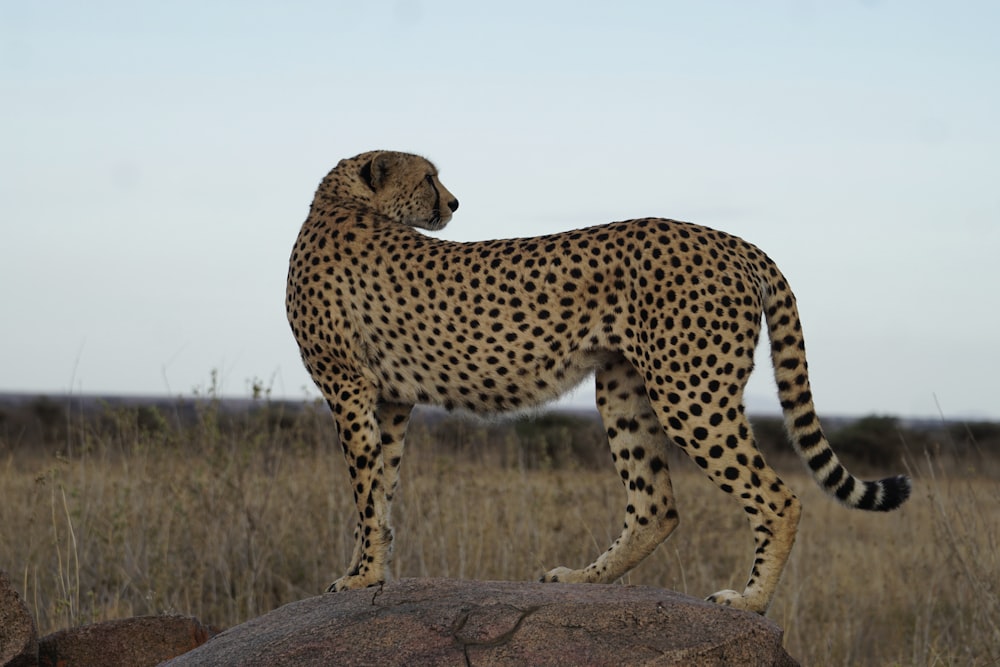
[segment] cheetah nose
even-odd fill
[[[454,212],[458,209],[459,205],[459,203],[457,199],[453,199],[447,203],[448,208],[453,212]]]

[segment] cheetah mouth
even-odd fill
[[[435,231],[442,229],[450,219],[451,216],[443,217],[440,211],[435,211],[431,218],[427,221],[425,226],[428,230]]]

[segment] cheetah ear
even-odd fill
[[[374,192],[382,187],[388,177],[390,169],[391,157],[385,153],[378,153],[362,166],[361,173],[361,177]]]

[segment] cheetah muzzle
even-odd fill
[[[346,573],[329,587],[333,591],[376,585],[385,580],[392,539],[390,513],[410,410],[418,402],[486,414],[521,409],[553,400],[593,373],[598,404],[615,464],[628,498],[622,533],[606,551],[584,569],[557,568],[545,574],[542,581],[611,582],[623,576],[666,539],[679,523],[666,460],[671,443],[684,450],[718,487],[742,504],[757,546],[745,591],[720,591],[708,599],[761,613],[767,611],[794,540],[801,505],[760,454],[744,412],[743,392],[751,371],[763,313],[780,400],[790,440],[819,485],[847,507],[879,511],[893,510],[909,497],[910,481],[903,475],[872,482],[859,480],[844,468],[828,443],[814,409],[798,312],[792,290],[773,261],[755,246],[730,234],[689,223],[652,218],[619,222],[540,237],[458,243],[427,237],[418,228],[437,230],[448,223],[459,201],[441,184],[436,167],[420,156],[377,150],[341,161],[321,182],[291,255],[286,298],[287,315],[305,365],[332,411],[352,481],[357,509],[356,545]]]

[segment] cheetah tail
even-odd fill
[[[804,342],[795,298],[785,279],[779,273],[765,292],[765,319],[768,327],[773,368],[787,431],[796,451],[810,470],[817,483],[822,489],[848,507],[874,511],[890,511],[900,506],[910,496],[911,484],[909,477],[901,475],[876,481],[862,481],[850,473],[838,459],[824,433],[816,414],[809,382]]]

